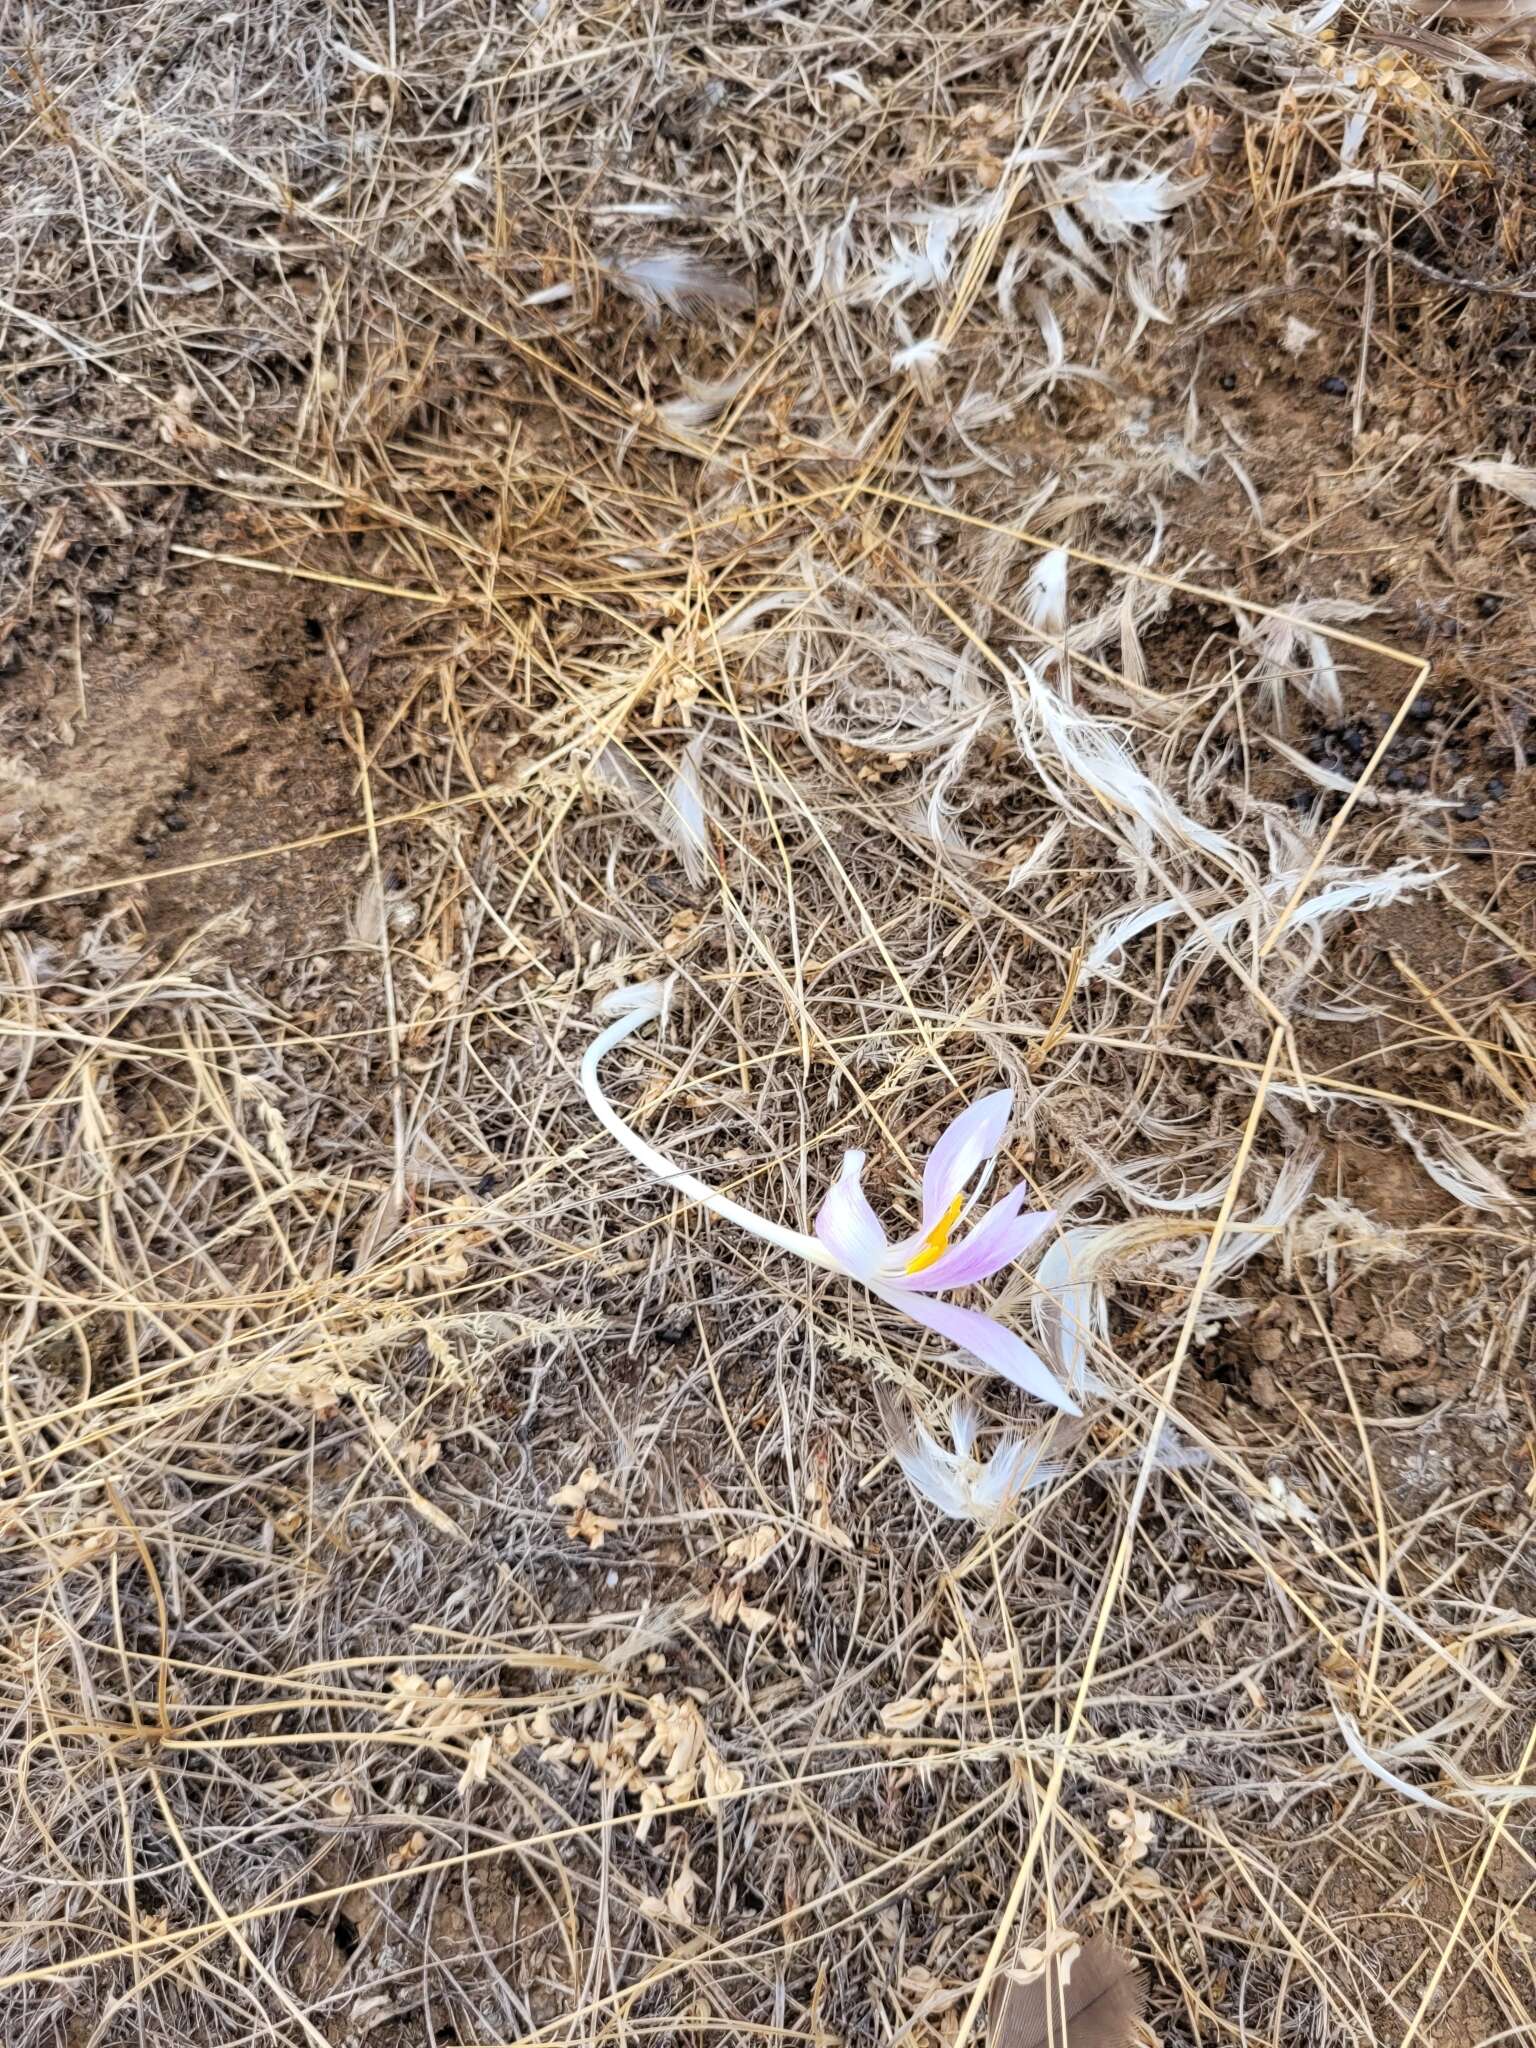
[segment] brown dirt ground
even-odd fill
[[[358,822],[356,763],[343,734],[329,633],[333,607],[317,587],[209,565],[170,575],[164,587],[131,590],[79,660],[61,650],[22,659],[1,687],[8,898],[75,892],[70,902],[48,906],[41,926],[68,929],[109,884],[115,897],[131,889],[150,932],[169,947],[210,919],[235,919],[233,960],[255,972],[335,943],[356,892],[360,842],[349,838],[239,863],[230,856],[316,836]]]

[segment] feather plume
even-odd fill
[[[1141,642],[1134,579],[1128,578],[1117,610],[1122,678],[1134,694],[1148,688],[1148,670]]]
[[[1152,1158],[1118,1167],[1085,1144],[1085,1153],[1100,1174],[1101,1179],[1130,1205],[1171,1213],[1186,1213],[1218,1206],[1225,1193],[1229,1176],[1225,1171],[1208,1186],[1171,1195],[1154,1192],[1154,1184],[1172,1161],[1165,1158]]]
[[[1133,72],[1132,83],[1154,93],[1165,102],[1171,102],[1194,77],[1228,11],[1230,0],[1215,0],[1211,5],[1176,29],[1150,57],[1141,60],[1139,82]]]
[[[1039,367],[1024,372],[1015,389],[1019,398],[1049,394],[1058,382],[1067,382],[1075,379],[1113,388],[1114,379],[1094,367],[1068,362],[1063,330],[1047,295],[1037,287],[1032,286],[1027,293],[1046,354],[1046,362]]]
[[[1374,876],[1357,877],[1343,871],[1341,877],[1302,904],[1292,913],[1292,927],[1310,927],[1349,912],[1377,909],[1393,903],[1410,894],[1426,888],[1454,871],[1448,868],[1432,870],[1413,858]]]
[[[1057,819],[1053,822],[1024,859],[1011,868],[1004,887],[1012,891],[1047,871],[1067,832],[1065,821]]]
[[[1137,767],[1115,725],[1089,716],[1062,700],[1035,667],[1019,660],[1025,691],[1016,698],[1018,738],[1050,794],[1082,823],[1104,827],[1104,811],[1117,818],[1142,859],[1149,857],[1155,840],[1181,852],[1195,846],[1250,884],[1251,865],[1233,841],[1195,821]],[[1073,803],[1062,781],[1088,790],[1100,808]]]
[[[681,434],[690,434],[713,421],[736,396],[743,387],[745,379],[739,376],[713,382],[695,380],[684,375],[682,379],[686,394],[665,402],[657,407],[658,418],[670,429]]]
[[[609,257],[600,266],[610,282],[653,314],[662,308],[684,316],[713,308],[731,312],[748,312],[754,303],[752,292],[743,283],[710,258],[690,249],[659,248],[637,254]]]
[[[1388,1112],[1399,1139],[1410,1148],[1425,1173],[1446,1193],[1463,1206],[1497,1214],[1524,1206],[1504,1179],[1474,1155],[1469,1147],[1443,1130],[1439,1135],[1439,1152],[1433,1150],[1405,1116],[1393,1109]]]
[[[1044,634],[1059,638],[1065,631],[1067,612],[1068,555],[1065,549],[1055,548],[1040,557],[1027,586],[1027,616],[1029,624]]]
[[[664,808],[663,829],[679,855],[689,882],[697,886],[706,880],[710,872],[711,850],[700,770],[703,741],[702,735],[691,741],[685,750],[682,762],[668,790]]]
[[[996,1527],[1009,1519],[1020,1496],[1060,1477],[1065,1467],[1044,1457],[1044,1437],[1005,1437],[985,1461],[976,1456],[977,1416],[964,1402],[955,1402],[951,1416],[952,1451],[943,1447],[920,1421],[910,1420],[886,1389],[877,1387],[877,1401],[896,1458],[913,1489],[951,1519],[971,1521],[982,1527]]]
[[[717,638],[722,643],[742,638],[757,629],[758,621],[779,612],[806,604],[814,594],[809,588],[792,587],[766,593],[751,599],[722,615],[717,626]]]
[[[935,332],[910,342],[893,353],[890,366],[893,371],[926,371],[938,363],[948,344],[943,334]]]
[[[1103,261],[1093,249],[1069,209],[1063,205],[1054,205],[1049,210],[1051,222],[1059,239],[1076,263],[1079,277],[1105,280],[1109,273]]]
[[[1375,605],[1346,599],[1322,598],[1295,602],[1284,616],[1254,620],[1242,614],[1238,621],[1240,634],[1253,648],[1257,656],[1251,678],[1260,685],[1270,711],[1277,721],[1282,716],[1284,684],[1292,682],[1307,700],[1335,717],[1344,710],[1338,667],[1326,634],[1312,629],[1319,626],[1351,624],[1373,613]]]
[[[949,794],[962,777],[971,747],[986,723],[988,714],[985,710],[942,755],[926,779],[926,800],[920,807],[921,827],[934,842],[954,854],[968,857],[970,852],[955,825],[956,809]]]
[[[1291,1230],[1291,1250],[1320,1264],[1330,1288],[1338,1286],[1343,1259],[1346,1254],[1364,1270],[1373,1264],[1403,1264],[1415,1255],[1405,1232],[1385,1225],[1346,1201],[1324,1195]]]
[[[1109,1233],[1103,1226],[1085,1225],[1065,1231],[1053,1241],[1036,1266],[1032,1304],[1033,1321],[1042,1352],[1054,1364],[1066,1385],[1074,1391],[1102,1391],[1102,1384],[1087,1366],[1090,1347],[1107,1339],[1108,1310],[1094,1273]]]
[[[1363,876],[1351,868],[1329,867],[1318,877],[1325,886],[1292,911],[1287,929],[1294,934],[1310,934],[1315,949],[1322,926],[1349,913],[1376,910],[1432,885],[1448,871],[1428,869],[1418,859],[1410,859],[1379,874]],[[1195,957],[1229,943],[1246,922],[1251,924],[1255,944],[1271,929],[1302,876],[1298,865],[1275,871],[1248,904],[1205,920],[1174,956],[1167,978],[1169,984]],[[1198,914],[1203,898],[1184,901],[1169,897],[1145,904],[1104,923],[1083,964],[1085,976],[1103,975],[1124,947],[1155,926],[1192,911]]]
[[[1517,465],[1508,456],[1497,459],[1462,460],[1456,465],[1464,476],[1488,488],[1512,497],[1536,510],[1536,468]]]
[[[1307,1143],[1283,1160],[1268,1198],[1249,1229],[1234,1229],[1225,1237],[1216,1252],[1210,1270],[1213,1285],[1229,1278],[1277,1239],[1281,1240],[1305,1207],[1322,1162],[1321,1147]],[[1197,1256],[1191,1256],[1187,1271],[1192,1282],[1204,1261],[1205,1249],[1202,1245]]]
[[[1102,974],[1114,958],[1132,941],[1157,925],[1183,913],[1184,905],[1176,898],[1166,898],[1141,906],[1105,924],[1083,962],[1084,975],[1090,977]]]
[[[1106,180],[1087,172],[1078,172],[1063,183],[1063,196],[1086,228],[1104,244],[1121,244],[1133,240],[1134,230],[1154,226],[1192,194],[1193,186],[1177,187],[1168,171],[1146,171],[1137,176]]]
[[[860,291],[860,296],[877,304],[890,298],[897,306],[916,293],[930,290],[948,281],[954,268],[957,239],[965,229],[979,225],[993,207],[992,195],[957,206],[928,209],[909,223],[921,236],[914,245],[893,235],[891,252]]]
[[[1049,1957],[1037,1974],[1024,1978],[1007,1972],[994,1983],[990,2015],[990,2048],[1131,2048],[1146,2007],[1146,1981],[1135,1961],[1102,1933],[1078,1950],[1065,1949]]]

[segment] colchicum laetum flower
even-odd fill
[[[624,1122],[602,1088],[599,1069],[608,1052],[662,1013],[666,990],[658,983],[617,990],[601,1006],[615,1018],[590,1044],[580,1067],[583,1089],[595,1114],[615,1139],[662,1182],[753,1235],[818,1268],[844,1274],[900,1313],[955,1345],[964,1364],[1005,1378],[1030,1395],[1070,1414],[1080,1413],[1077,1404],[1034,1350],[1010,1329],[980,1311],[935,1297],[980,1283],[1010,1265],[1038,1242],[1055,1220],[1051,1213],[1025,1211],[1028,1189],[1020,1183],[977,1214],[1012,1114],[1012,1091],[999,1089],[961,1111],[938,1140],[923,1169],[920,1224],[915,1232],[892,1243],[862,1190],[865,1153],[850,1149],[807,1234],[781,1225],[720,1193],[667,1158]]]

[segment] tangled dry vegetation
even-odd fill
[[[956,2048],[984,2037],[987,1986],[1029,1951],[1107,1928],[1145,1963],[1157,2042],[1487,2044],[1524,2038],[1533,2004],[1531,1199],[1536,1061],[1531,903],[1530,14],[1258,5],[663,4],[602,0],[137,5],[31,14],[9,0],[4,365],[7,615],[4,1219],[4,2039],[21,2044],[786,2042]],[[1018,1091],[1009,1159],[1059,1215],[1072,1296],[1007,1282],[997,1313],[1103,1383],[1076,1426],[965,1370],[895,1316],[674,1198],[595,1126],[576,1078],[603,994],[673,974],[666,1030],[629,1040],[606,1071],[626,1115],[717,1186],[800,1229],[852,1144],[889,1212],[954,1109],[1002,1082]],[[979,1399],[982,1443],[1041,1430],[1055,1474],[995,1527],[943,1517],[907,1486],[883,1415],[920,1415],[942,1442],[957,1391]]]

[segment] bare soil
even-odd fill
[[[129,892],[156,941],[169,948],[212,919],[230,919],[229,958],[256,973],[325,950],[341,937],[358,885],[359,845],[350,838],[286,853],[275,849],[357,823],[356,770],[341,723],[330,624],[335,609],[314,586],[210,565],[116,593],[112,617],[77,660],[68,644],[22,658],[3,683],[10,897],[68,896],[29,922],[43,933],[72,933],[83,917]]]

